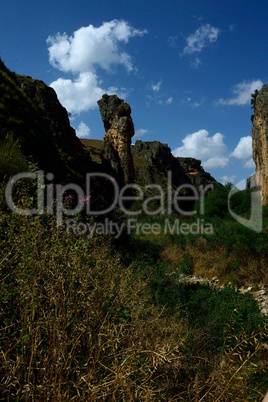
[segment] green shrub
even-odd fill
[[[218,183],[214,185],[213,190],[208,193],[202,201],[204,202],[204,215],[201,217],[210,218],[216,217],[221,218],[228,216],[228,195],[232,186],[231,182],[225,185],[224,186]],[[195,209],[198,213],[200,210],[200,204],[201,200],[198,200],[195,205]]]
[[[232,211],[239,215],[243,215],[248,213],[250,212],[251,204],[251,195],[252,191],[251,189],[247,189],[242,191],[242,190],[235,193],[231,196],[230,200],[230,204]]]
[[[239,293],[229,287],[222,289],[217,289],[208,285],[194,284],[180,284],[180,288],[178,292],[178,302],[181,307],[181,314],[186,317],[190,325],[197,328],[202,329],[202,335],[203,341],[208,348],[217,348],[223,345],[224,338],[230,325],[233,333],[237,335],[244,332],[252,333],[258,330],[259,326],[263,326],[266,321],[267,323],[267,318],[261,318],[257,303],[251,296],[246,296]]]

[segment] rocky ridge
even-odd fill
[[[56,181],[71,180],[77,181],[79,177],[81,178],[88,171],[94,170],[94,165],[70,124],[68,114],[66,110],[60,103],[54,90],[43,82],[39,80],[35,80],[28,76],[23,76],[10,72],[0,59],[0,140],[4,141],[8,135],[13,137],[15,141],[19,141],[22,153],[32,162],[38,166],[38,169],[53,173]]]
[[[160,184],[166,184],[166,180],[168,176],[168,172],[172,171],[172,182],[173,186],[178,187],[183,184],[193,184],[198,190],[201,185],[206,185],[216,183],[216,181],[209,173],[205,172],[201,165],[201,161],[193,158],[177,158],[173,156],[170,149],[167,144],[160,143],[159,141],[145,142],[138,139],[131,149],[133,156],[136,179],[138,184],[145,185],[153,183]]]
[[[216,183],[216,181],[209,173],[205,171],[201,165],[201,161],[191,157],[178,157],[179,162],[188,177],[193,185],[197,188],[211,184]]]
[[[170,149],[167,144],[163,144],[158,141],[145,142],[137,140],[134,146],[133,144],[131,148],[133,157],[137,182],[141,185],[156,184],[165,184],[169,171],[172,171],[172,184],[177,187],[181,185],[181,184],[190,183],[190,181],[177,159],[173,156]]]

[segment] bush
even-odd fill
[[[204,202],[204,216],[201,216],[206,219],[215,217],[222,218],[226,217],[228,214],[228,195],[232,186],[231,182],[225,185],[224,186],[218,183],[214,185],[213,190],[208,193],[202,201]],[[195,209],[198,213],[200,210],[200,200],[198,200],[195,205]]]
[[[247,190],[240,191],[233,194],[230,200],[230,204],[232,211],[236,213],[238,215],[242,215],[246,214],[250,212],[251,202],[251,192],[254,190],[249,189],[245,189]]]
[[[204,343],[208,349],[217,348],[223,345],[225,333],[230,325],[233,331],[237,334],[245,332],[252,333],[268,322],[267,318],[261,319],[257,303],[251,296],[246,296],[236,292],[232,288],[228,287],[221,289],[217,289],[210,286],[197,284],[193,285],[189,284],[181,284],[178,293],[178,302],[181,307],[181,314],[187,318],[189,324],[194,327],[202,330],[202,338]]]

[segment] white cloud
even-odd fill
[[[114,64],[123,64],[129,72],[133,69],[132,62],[130,55],[121,49],[120,45],[128,42],[130,38],[137,36],[142,36],[148,31],[135,29],[125,21],[114,20],[109,22],[105,22],[99,27],[95,27],[91,25],[81,28],[74,32],[72,36],[68,36],[66,33],[48,37],[47,42],[48,46],[50,64],[54,67],[65,72],[86,72],[93,69],[97,66],[107,70]]]
[[[215,156],[203,162],[203,166],[205,169],[216,168],[221,168],[225,167],[228,163],[229,162],[229,158],[225,156]]]
[[[102,96],[107,91],[99,87],[98,78],[93,72],[86,72],[80,74],[76,80],[66,79],[60,78],[49,85],[56,91],[56,92],[60,101],[69,112],[74,113],[78,113],[97,107],[97,102]]]
[[[212,26],[210,24],[207,24],[200,26],[193,34],[189,35],[186,39],[187,46],[183,49],[183,54],[187,54],[191,55],[195,53],[200,53],[203,49],[205,47],[217,41],[218,36],[220,32],[220,29]]]
[[[232,156],[239,159],[247,159],[251,157],[252,155],[253,150],[252,149],[252,138],[251,136],[241,137],[235,149],[231,154],[231,156]]]
[[[156,84],[152,84],[151,89],[156,92],[159,92],[160,90],[161,84],[162,86],[162,81],[160,81]]]
[[[76,131],[76,134],[78,138],[89,138],[90,136],[90,128],[82,121],[81,121]]]
[[[172,151],[173,155],[177,157],[182,156],[187,157],[193,157],[201,160],[204,167],[209,168],[223,167],[227,165],[229,158],[227,154],[228,149],[224,141],[224,137],[221,133],[217,133],[210,137],[207,130],[202,129],[194,133],[187,135],[182,141],[183,145],[180,147],[178,147]]]
[[[149,133],[149,130],[145,129],[138,129],[140,130],[136,130],[135,133],[135,137],[142,136],[143,136],[148,133]]]
[[[173,103],[173,97],[169,97],[166,101],[166,104],[170,104]]]
[[[113,65],[123,65],[129,71],[133,71],[133,66],[131,56],[123,50],[123,46],[132,38],[136,36],[142,36],[148,31],[144,30],[142,31],[132,27],[125,21],[114,20],[112,21],[103,23],[100,27],[95,27],[91,25],[81,28],[74,32],[72,36],[68,36],[66,33],[48,37],[47,41],[49,54],[49,60],[51,65],[59,70],[73,75],[72,79],[60,78],[49,85],[56,91],[60,101],[66,108],[69,112],[78,113],[97,107],[97,102],[104,93],[114,93],[117,91],[118,96],[125,98],[126,94],[125,90],[120,95],[117,88],[111,87],[107,90],[101,88],[101,82],[96,71],[97,67],[109,71]]]
[[[253,169],[251,168],[255,168],[255,164],[253,158],[252,158],[248,160],[244,163],[243,167]]]
[[[233,98],[226,99],[222,99],[222,98],[216,101],[217,104],[226,105],[239,105],[237,106],[243,105],[250,104],[251,96],[251,94],[255,92],[256,89],[260,90],[263,86],[263,82],[259,79],[255,80],[249,81],[244,81],[235,85],[232,89],[234,96]]]
[[[234,181],[236,177],[236,175],[229,176],[225,175],[222,177],[221,178],[223,184],[230,183],[234,183]]]

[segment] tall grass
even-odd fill
[[[193,289],[186,291],[176,284],[170,275],[169,266],[151,259],[143,262],[138,257],[127,264],[108,238],[76,236],[65,232],[65,227],[57,227],[53,216],[24,217],[2,212],[0,216],[1,318],[1,396],[8,400],[125,400],[140,401],[159,400],[260,401],[266,390],[265,320],[255,310],[256,322],[247,332],[241,322],[242,316],[246,323],[252,315],[251,302],[227,306],[216,293],[209,295]],[[208,298],[208,310],[196,309],[194,304],[205,306]],[[223,312],[213,319],[213,309]],[[210,311],[209,323],[204,330],[204,323]],[[231,313],[235,307],[239,311]]]

